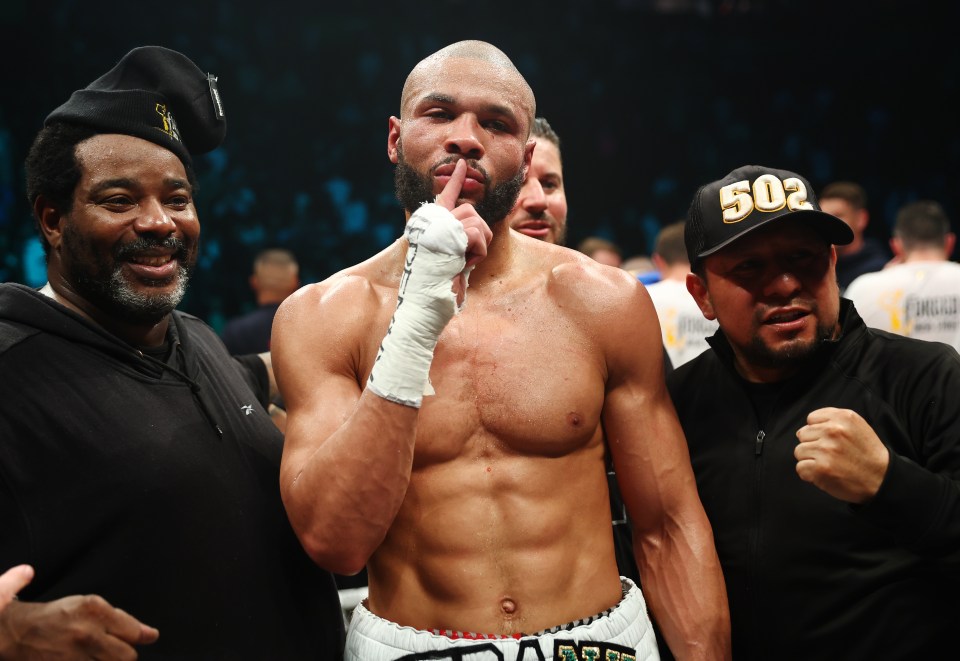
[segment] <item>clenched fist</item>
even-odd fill
[[[835,498],[859,505],[875,496],[880,487],[890,461],[889,452],[869,424],[858,414],[851,410],[828,407],[812,411],[807,418],[807,424],[799,429],[796,434],[799,441],[794,453],[797,460],[797,472],[800,478],[811,483]]]

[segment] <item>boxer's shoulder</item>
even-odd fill
[[[383,315],[383,309],[391,310],[396,303],[396,293],[399,277],[393,278],[381,270],[353,267],[331,276],[320,282],[306,285],[284,300],[277,314],[277,323],[301,324],[304,328],[333,323],[342,327],[348,325],[353,320],[361,324],[371,323]]]
[[[554,263],[550,266],[548,281],[550,286],[569,303],[576,303],[584,305],[596,311],[609,306],[618,307],[624,304],[642,290],[642,286],[628,273],[618,268],[601,264],[577,251],[562,249]]]

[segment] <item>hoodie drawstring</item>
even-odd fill
[[[172,373],[188,384],[204,416],[213,429],[222,440],[223,434],[222,429],[216,421],[212,413],[212,409],[207,403],[205,394],[200,384],[193,378],[188,375],[184,372],[170,365],[164,361],[157,359],[142,352],[138,352],[143,358],[159,367]],[[186,361],[181,344],[178,340],[174,340],[179,363],[186,366]]]

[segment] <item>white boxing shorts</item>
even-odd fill
[[[345,661],[631,661],[643,660],[660,661],[655,635],[641,591],[630,579],[621,578],[625,595],[616,606],[597,616],[557,627],[537,634],[514,637],[487,636],[449,632],[430,632],[399,625],[373,614],[361,603],[352,613],[346,641]]]

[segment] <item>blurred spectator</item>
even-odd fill
[[[859,184],[847,181],[837,181],[824,187],[819,196],[819,202],[822,210],[843,220],[854,232],[854,240],[847,246],[837,246],[838,259],[836,267],[838,284],[842,293],[856,277],[865,273],[882,270],[891,256],[881,242],[864,234],[869,222],[869,215],[866,192]]]
[[[862,275],[853,281],[844,294],[852,301],[868,326],[911,337],[947,343],[960,350],[960,264],[948,261],[954,249],[956,237],[950,230],[950,221],[940,204],[927,199],[904,205],[897,214],[891,246],[898,263],[881,271]]]
[[[684,239],[684,220],[664,227],[657,237],[652,259],[661,277],[660,281],[647,286],[660,322],[663,341],[674,368],[678,367],[701,353],[708,348],[706,337],[713,334],[718,327],[717,321],[705,319],[695,300],[686,288],[686,280],[690,270]]]
[[[564,245],[566,234],[567,204],[564,187],[560,149],[560,138],[544,118],[538,116],[532,125],[531,134],[537,141],[530,169],[513,210],[506,220],[510,227],[526,235],[558,245]]]
[[[611,241],[598,237],[588,237],[581,242],[577,247],[578,251],[590,257],[599,263],[620,268],[623,260],[622,253],[619,247]]]
[[[232,355],[258,353],[269,351],[273,319],[280,304],[284,299],[298,289],[300,284],[298,263],[293,253],[284,249],[266,249],[259,253],[253,262],[253,272],[249,279],[249,284],[255,295],[258,307],[251,312],[227,321],[221,334],[223,340]]]
[[[636,255],[626,259],[621,263],[620,267],[638,279],[643,285],[648,285],[657,282],[661,279],[661,275],[657,269],[651,257],[644,255]]]

